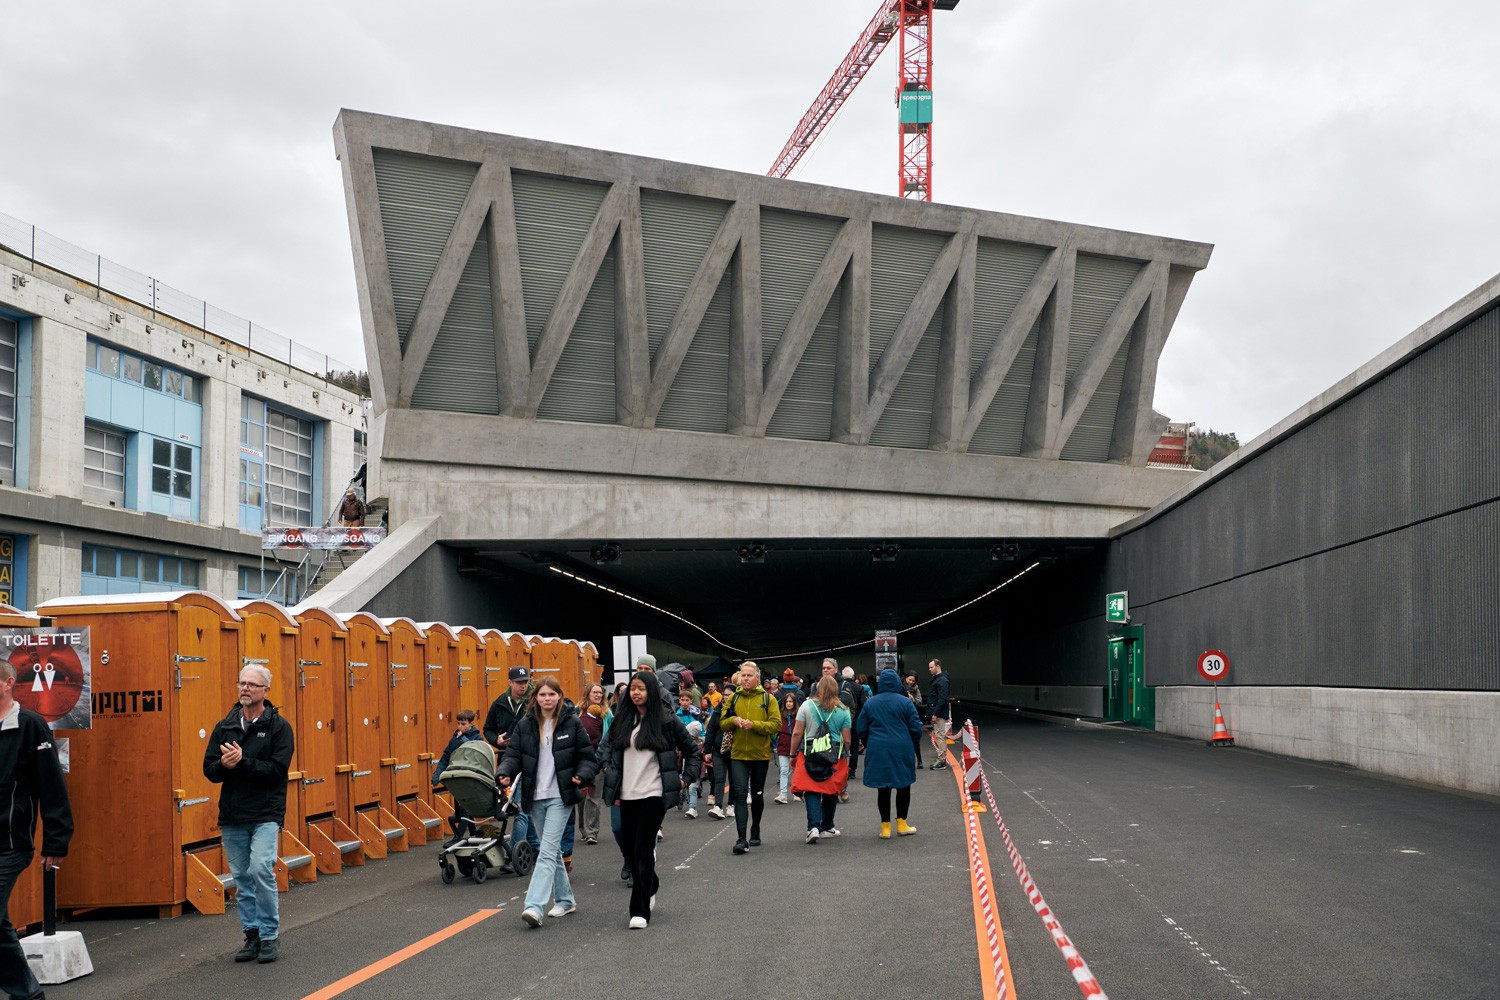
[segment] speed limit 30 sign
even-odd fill
[[[1197,666],[1200,673],[1206,680],[1215,681],[1223,678],[1229,672],[1229,662],[1227,656],[1220,650],[1214,649],[1203,652],[1198,659]]]

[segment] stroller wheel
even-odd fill
[[[488,872],[488,866],[481,858],[476,858],[473,864],[471,872],[471,877],[476,884],[481,884],[486,880]]]
[[[511,865],[516,875],[523,876],[530,874],[534,866],[536,858],[535,850],[528,841],[522,840],[512,851]]]
[[[456,873],[455,867],[450,860],[445,857],[440,860],[441,877],[444,884],[451,884],[455,881]]]

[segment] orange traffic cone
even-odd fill
[[[1234,747],[1234,741],[1227,729],[1220,705],[1216,699],[1214,707],[1214,728],[1212,736],[1207,744],[1212,747]]]

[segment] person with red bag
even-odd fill
[[[808,826],[805,842],[811,846],[820,840],[841,836],[834,819],[840,796],[848,781],[851,714],[839,699],[839,683],[830,675],[825,675],[816,684],[813,697],[804,702],[798,710],[792,734],[792,751],[796,758],[791,789],[804,797]]]

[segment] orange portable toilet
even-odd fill
[[[8,914],[10,920],[20,934],[33,923],[40,924],[43,919],[43,905],[42,876],[39,862],[33,862],[17,879],[13,886],[9,902]],[[0,604],[0,629],[19,628],[28,629],[41,627],[43,623],[39,618],[6,604]]]
[[[354,768],[347,774],[347,805],[351,812],[349,822],[364,844],[367,857],[384,858],[391,851],[408,851],[407,829],[382,802],[386,762],[390,759],[386,721],[390,707],[387,693],[389,632],[373,615],[339,615],[347,630],[346,651],[345,715],[348,752],[347,760]]]
[[[243,600],[231,605],[243,621],[240,665],[236,673],[247,666],[263,666],[273,677],[267,699],[292,726],[297,744],[288,775],[286,819],[281,833],[277,871],[279,889],[286,891],[288,881],[316,882],[317,869],[313,855],[305,844],[305,811],[302,792],[303,773],[300,769],[301,736],[300,701],[298,697],[296,654],[298,623],[281,605],[266,600]]]
[[[92,680],[93,727],[70,738],[70,799],[75,825],[69,860],[58,872],[58,899],[60,908],[155,906],[161,916],[177,916],[186,902],[203,913],[224,913],[227,880],[217,820],[218,789],[202,773],[209,734],[230,709],[240,664],[241,618],[212,593],[180,592],[62,598],[44,603],[36,610],[61,628],[88,627],[94,664]]]
[[[431,751],[426,712],[426,636],[423,630],[409,618],[400,617],[381,620],[389,631],[389,685],[387,689],[392,739],[392,755],[399,762],[393,766],[392,782],[396,803],[395,814],[407,828],[409,837],[414,825],[420,825],[428,839],[438,834],[442,821],[431,803],[431,763],[438,755]]]
[[[470,626],[461,626],[454,632],[457,638],[455,663],[458,692],[457,708],[475,710],[478,724],[482,725],[484,712],[488,709],[488,701],[481,704],[484,694],[483,671],[483,640],[478,630]]]
[[[591,685],[598,683],[602,684],[601,675],[598,664],[598,651],[592,642],[585,641],[580,643],[582,679],[582,690],[587,690]]]
[[[505,634],[491,627],[480,632],[482,643],[480,651],[481,673],[483,684],[481,707],[477,711],[476,723],[482,727],[490,705],[507,690],[510,651]]]
[[[532,638],[518,632],[502,632],[502,636],[505,638],[509,652],[508,667],[525,666],[530,670],[533,665],[532,650]]]
[[[347,630],[340,619],[325,609],[313,607],[297,610],[297,683],[303,727],[299,734],[307,844],[315,855],[320,873],[339,874],[344,866],[365,864],[364,844],[351,825],[347,775],[355,769],[348,759],[346,712]]]
[[[581,675],[580,664],[581,655],[578,644],[574,641],[553,637],[546,637],[532,642],[532,674],[538,679],[549,676],[558,681],[565,696],[576,703],[581,696],[580,679]]]
[[[423,779],[426,783],[433,804],[443,816],[452,815],[453,805],[448,795],[431,791],[432,767],[455,731],[456,723],[454,718],[459,706],[457,659],[457,634],[444,622],[427,622],[418,624],[427,638],[425,670],[426,718],[428,733],[428,748],[432,750]]]

